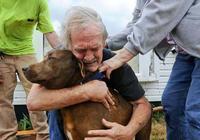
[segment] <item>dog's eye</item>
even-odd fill
[[[57,58],[53,57],[48,57],[48,60],[55,60]]]

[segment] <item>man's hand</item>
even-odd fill
[[[85,85],[84,83],[85,89],[87,91],[87,95],[89,98],[89,100],[96,102],[100,102],[104,104],[104,106],[108,109],[110,109],[110,106],[115,104],[112,96],[105,82],[97,80],[93,80],[89,82],[88,81]]]
[[[3,82],[3,76],[1,72],[0,73],[0,84],[4,83]]]
[[[134,136],[131,132],[127,127],[114,122],[110,122],[104,119],[103,118],[102,122],[105,127],[106,127],[110,129],[102,130],[92,130],[88,131],[88,135],[91,137],[86,137],[85,140],[132,140]]]
[[[111,79],[110,78],[110,75],[112,71],[118,68],[123,65],[123,64],[127,62],[132,58],[134,57],[134,55],[124,48],[116,52],[116,55],[110,59],[107,60],[103,62],[101,66],[99,67],[99,71],[101,72],[106,71],[106,74],[107,78]]]

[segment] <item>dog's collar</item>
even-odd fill
[[[84,65],[82,61],[79,61],[78,64],[80,69],[81,75],[84,79],[86,75],[86,73],[84,67]]]

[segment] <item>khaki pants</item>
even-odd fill
[[[33,63],[36,63],[36,59],[34,55],[30,55],[14,56],[4,55],[3,58],[0,58],[0,72],[2,73],[3,77],[3,84],[0,84],[0,140],[16,140],[16,136],[17,129],[18,127],[14,110],[12,103],[13,101],[13,97],[14,91],[16,87],[17,82],[16,75],[17,74],[23,86],[27,96],[31,87],[31,83],[30,82],[26,80],[25,76],[23,75],[22,68],[27,66]],[[49,139],[49,136],[48,131],[49,133],[47,122],[47,118],[45,112],[39,111],[29,111],[29,113],[33,127],[37,134],[36,139],[39,140],[45,140]]]

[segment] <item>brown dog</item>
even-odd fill
[[[78,104],[61,109],[62,119],[63,119],[65,135],[68,131],[71,133],[73,140],[83,140],[87,135],[88,130],[97,129],[105,129],[101,122],[102,118],[104,118],[109,121],[113,122],[117,122],[125,126],[129,121],[132,114],[132,105],[121,97],[116,91],[112,91],[116,106],[111,108],[111,111],[109,111],[100,103],[94,102],[90,102],[90,101]],[[71,51],[65,50],[54,50],[49,53],[42,62],[35,64],[31,65],[27,68],[23,69],[24,73],[28,80],[34,83],[38,83],[50,89],[56,89],[73,86],[82,83],[83,79],[79,62],[72,53]],[[150,140],[151,124],[151,119],[148,124],[136,135],[136,140]]]

